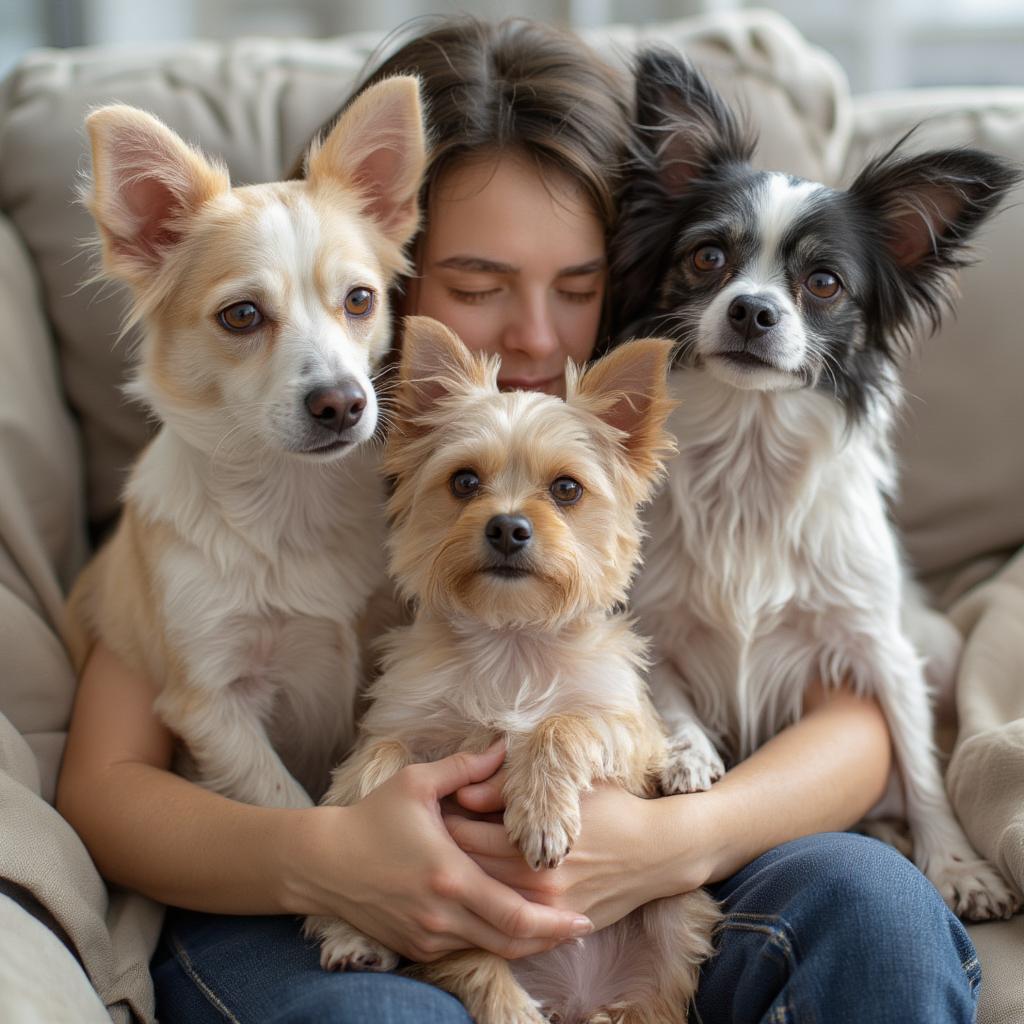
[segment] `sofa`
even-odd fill
[[[161,922],[161,908],[138,895],[106,888],[79,839],[51,806],[75,680],[64,646],[63,598],[94,544],[116,518],[125,469],[152,429],[143,412],[118,391],[131,357],[131,337],[118,340],[125,295],[89,281],[91,220],[76,199],[76,182],[87,160],[82,121],[89,107],[118,100],[150,109],[189,139],[226,160],[237,183],[280,178],[322,120],[340,103],[380,38],[361,34],[323,41],[253,39],[133,49],[38,50],[27,55],[0,86],[0,812],[0,1019],[18,1024],[154,1020],[147,965]],[[966,638],[956,691],[958,718],[946,731],[948,791],[975,847],[1024,888],[1024,342],[1017,303],[1024,280],[1024,206],[1019,195],[985,232],[978,244],[979,262],[963,272],[960,309],[937,336],[920,341],[906,367],[907,399],[897,436],[904,480],[895,513],[911,564]],[[962,88],[852,97],[838,65],[769,11],[745,11],[645,27],[613,26],[590,33],[591,42],[618,63],[645,41],[683,48],[760,130],[759,164],[838,185],[918,123],[911,146],[972,144],[1024,161],[1024,89]],[[1011,920],[970,927],[984,968],[979,1017],[983,1024],[1024,1022],[1024,914]]]

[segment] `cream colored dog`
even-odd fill
[[[183,744],[187,771],[204,786],[241,801],[270,806],[305,806],[324,783],[333,757],[352,740],[352,711],[359,670],[355,625],[370,593],[383,580],[380,485],[371,446],[378,411],[371,376],[392,335],[387,292],[397,273],[408,270],[403,249],[418,226],[418,193],[426,156],[417,81],[399,76],[366,90],[309,156],[305,180],[232,188],[224,167],[212,164],[152,116],[124,105],[101,108],[87,118],[94,169],[85,200],[99,227],[105,276],[129,284],[134,300],[128,323],[143,326],[138,371],[128,390],[150,407],[162,426],[131,472],[120,527],[79,579],[70,601],[74,657],[79,668],[98,639],[159,686],[156,711]]]

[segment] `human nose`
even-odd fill
[[[559,349],[559,340],[555,323],[545,294],[525,294],[515,308],[513,317],[507,325],[505,333],[504,346],[508,351],[518,351],[534,359],[543,359]]]

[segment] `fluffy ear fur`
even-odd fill
[[[993,213],[1008,191],[1021,180],[1020,169],[993,155],[970,149],[952,149],[905,156],[898,152],[907,136],[888,152],[866,165],[848,191],[860,211],[877,225],[878,249],[885,271],[880,276],[878,320],[907,333],[922,314],[935,330],[953,290],[953,272],[970,261],[969,242],[982,223]]]
[[[419,190],[426,163],[426,145],[418,79],[413,76],[396,76],[377,83],[363,91],[343,112],[327,136],[311,148],[307,161],[307,178],[314,187],[326,180],[336,180],[359,191],[363,197],[365,213],[375,220],[385,237],[400,247],[409,241],[419,225]]]
[[[438,321],[424,316],[407,316],[404,321],[400,375],[399,401],[406,416],[412,418],[423,415],[444,396],[473,387],[496,386],[496,372],[491,365],[495,362],[472,354],[454,333]]]
[[[709,168],[728,162],[746,163],[751,158],[755,145],[754,136],[745,130],[700,73],[678,52],[653,48],[642,51],[637,58],[635,68],[636,92],[637,157],[647,162],[647,171],[669,196],[677,194]]]
[[[149,279],[180,239],[187,220],[207,201],[231,188],[227,171],[220,165],[212,164],[152,115],[126,105],[110,105],[92,112],[85,121],[92,148],[92,175],[83,197],[99,228],[105,269],[110,275],[137,284]]]
[[[668,396],[667,377],[674,343],[661,339],[644,339],[624,343],[593,363],[576,380],[573,373],[567,374],[567,403],[586,409],[618,432],[620,447],[634,474],[647,483],[655,480],[661,472],[664,458],[674,450],[674,443],[664,426],[674,404]]]

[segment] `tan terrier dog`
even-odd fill
[[[398,424],[388,441],[384,467],[396,480],[389,506],[391,570],[403,594],[415,604],[415,621],[387,635],[383,673],[373,686],[356,750],[336,771],[325,803],[354,804],[409,763],[436,760],[461,750],[481,751],[499,737],[507,743],[504,821],[510,838],[534,870],[560,864],[580,834],[580,797],[597,781],[611,781],[647,798],[677,777],[643,679],[646,646],[620,608],[636,567],[641,534],[637,509],[650,497],[672,443],[663,426],[671,407],[665,387],[671,344],[653,339],[624,344],[584,372],[568,365],[566,400],[534,392],[498,392],[498,360],[470,354],[452,332],[427,318],[409,318],[406,329],[398,395]],[[719,912],[712,898],[700,891],[647,903],[619,922],[574,944],[511,963],[483,950],[460,952],[410,971],[458,997],[479,1024],[527,1024],[544,1021],[661,1023],[684,1020]],[[399,956],[340,920],[310,917],[306,932],[321,939],[324,968],[389,970]]]

